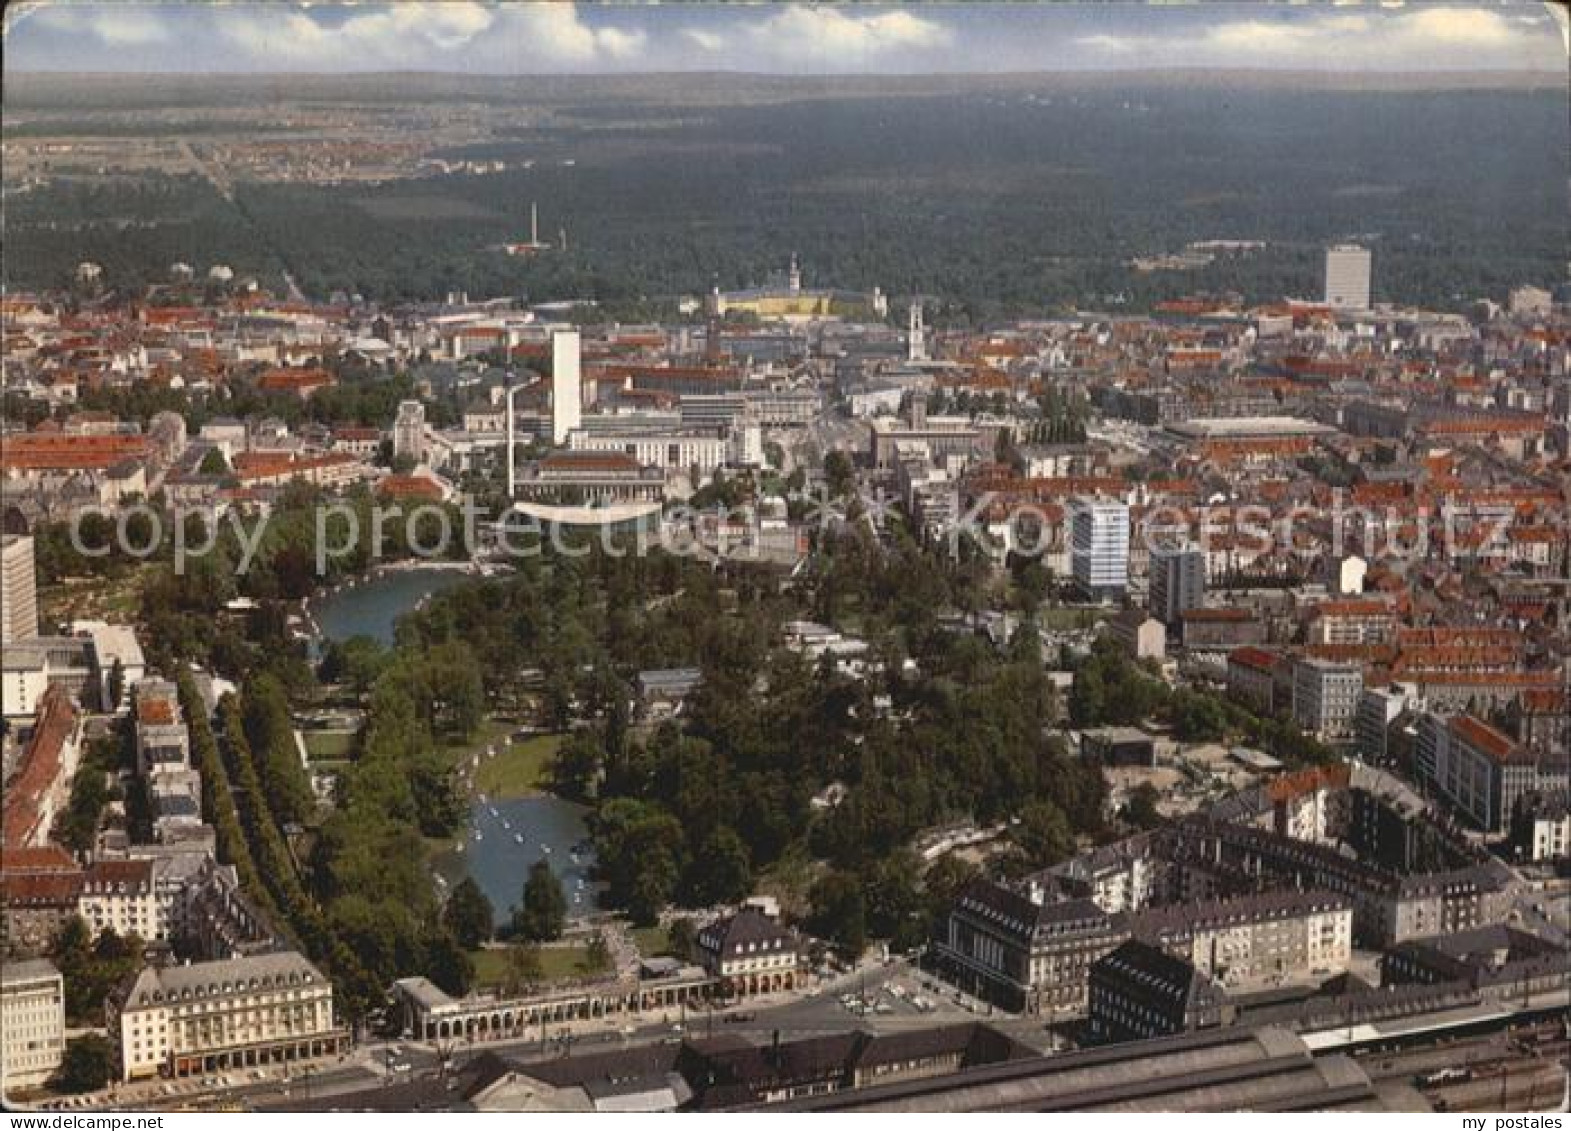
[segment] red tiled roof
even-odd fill
[[[136,701],[135,709],[138,722],[150,725],[170,725],[175,721],[174,705],[169,699],[160,697],[139,696]]]
[[[143,435],[64,435],[38,431],[31,433],[7,436],[0,448],[0,466],[8,470],[72,471],[79,470],[103,470],[128,459],[145,459],[150,451],[150,441]]]
[[[1277,777],[1267,785],[1267,793],[1271,800],[1278,802],[1290,800],[1324,788],[1331,789],[1346,788],[1350,781],[1351,768],[1344,763],[1326,767],[1315,767]]]
[[[1183,611],[1180,615],[1182,620],[1186,622],[1209,623],[1240,623],[1254,620],[1253,614],[1247,610],[1236,608],[1194,608]]]
[[[377,489],[380,494],[395,498],[424,498],[434,500],[441,500],[443,491],[439,483],[426,476],[389,474],[380,481]]]
[[[9,908],[39,906],[74,907],[80,894],[83,881],[81,871],[76,872],[7,874],[0,876],[0,900]]]
[[[86,886],[102,889],[120,887],[146,887],[151,883],[153,862],[148,859],[130,859],[118,860],[96,860],[87,870],[83,878]]]
[[[1311,613],[1311,617],[1372,617],[1395,616],[1395,611],[1388,605],[1380,601],[1350,599],[1325,601],[1316,606]]]
[[[1253,646],[1244,646],[1235,649],[1228,653],[1228,663],[1242,666],[1269,673],[1275,668],[1279,658],[1273,653]]]
[[[594,451],[563,452],[550,455],[541,461],[542,469],[553,471],[572,472],[616,471],[636,471],[640,465],[635,458],[625,453]]]
[[[81,870],[67,850],[56,844],[51,843],[39,846],[7,848],[0,860],[0,873],[8,877],[25,875],[77,873]]]
[[[1508,762],[1520,755],[1521,749],[1513,740],[1495,728],[1469,715],[1461,715],[1450,720],[1449,727],[1452,733],[1470,746],[1498,763]]]
[[[76,725],[77,712],[63,687],[52,684],[41,697],[33,733],[20,759],[20,766],[6,789],[3,812],[3,843],[7,852],[12,848],[37,843],[49,830],[39,828],[45,799],[64,771],[63,758],[64,748]]]
[[[258,379],[258,388],[265,392],[300,392],[334,384],[335,379],[332,374],[322,368],[298,368],[284,367],[267,370]]]

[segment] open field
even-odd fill
[[[303,731],[302,735],[308,758],[314,763],[326,761],[341,761],[349,758],[354,739],[354,733],[346,731]]]
[[[571,945],[567,946],[543,946],[540,950],[543,981],[550,982],[587,977],[589,973],[586,963],[588,946]],[[504,985],[507,979],[508,948],[494,947],[469,952],[475,964],[475,986]]]

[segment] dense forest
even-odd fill
[[[1374,248],[1377,298],[1449,306],[1526,281],[1549,286],[1564,278],[1567,154],[1563,91],[1348,92],[1176,87],[1068,90],[1047,86],[883,98],[861,93],[729,106],[718,99],[673,118],[670,108],[602,100],[562,108],[441,156],[506,159],[503,174],[398,180],[373,186],[238,183],[232,205],[199,179],[58,182],[8,200],[6,285],[17,288],[61,284],[81,259],[100,261],[112,286],[161,277],[170,262],[226,263],[277,288],[286,269],[316,298],[341,290],[383,300],[437,298],[449,290],[631,305],[709,289],[761,282],[795,251],[813,284],[941,296],[955,321],[1065,304],[1141,306],[1183,292],[1236,290],[1253,299],[1318,293],[1323,244],[1355,236]],[[1190,271],[1137,274],[1127,261],[1210,239],[1267,240],[1267,248]],[[538,202],[546,236],[566,226],[571,250],[523,260],[488,249],[527,231],[530,201]]]

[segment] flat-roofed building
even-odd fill
[[[1099,599],[1121,596],[1128,588],[1130,548],[1130,521],[1128,505],[1120,501],[1087,497],[1074,499],[1069,508],[1071,569],[1076,586],[1090,598]]]
[[[573,451],[618,452],[629,456],[641,466],[658,468],[667,473],[684,473],[694,468],[703,476],[726,464],[731,448],[729,440],[716,431],[625,428],[616,430],[575,427],[568,437],[568,445]]]
[[[1267,635],[1261,618],[1249,609],[1234,607],[1211,608],[1190,608],[1179,613],[1183,647],[1191,651],[1227,651],[1241,647],[1262,645]]]
[[[1083,731],[1081,738],[1081,752],[1084,757],[1093,758],[1103,766],[1124,767],[1134,766],[1150,768],[1156,766],[1156,750],[1154,737],[1144,731],[1133,727],[1110,726]]]
[[[1167,625],[1176,627],[1180,622],[1181,614],[1187,610],[1204,606],[1206,561],[1204,552],[1197,547],[1178,545],[1159,545],[1151,550],[1149,564],[1149,592],[1148,607],[1153,617]]]
[[[188,730],[182,719],[176,686],[165,679],[143,679],[134,687],[134,738],[138,773],[144,777],[190,769]]]
[[[1562,860],[1571,855],[1571,798],[1565,790],[1526,794],[1517,801],[1511,826],[1512,842],[1519,858],[1535,862]]]
[[[1363,691],[1363,671],[1358,665],[1339,663],[1311,657],[1300,657],[1294,662],[1292,708],[1294,721],[1302,729],[1323,741],[1337,743],[1352,740],[1359,699]]]
[[[933,459],[938,462],[953,458],[964,461],[979,458],[989,451],[988,434],[980,425],[966,417],[941,416],[927,417],[923,411],[909,421],[893,417],[875,417],[870,423],[870,457],[874,468],[890,468],[896,463],[902,444],[924,444]]]
[[[560,445],[566,443],[569,436],[579,425],[582,413],[581,336],[578,330],[557,330],[551,336],[552,375],[551,380],[551,426],[553,443]]]
[[[1339,244],[1328,248],[1325,255],[1325,303],[1331,307],[1345,309],[1368,310],[1371,298],[1371,253],[1367,248],[1352,244]]]
[[[65,1043],[64,985],[60,971],[45,958],[0,964],[0,1097],[12,1099],[19,1090],[43,1085],[61,1064]]]
[[[522,469],[515,487],[516,497],[537,502],[587,503],[661,501],[665,491],[665,473],[657,467],[643,467],[632,454],[607,450],[571,450],[557,452]]]
[[[0,646],[37,636],[39,629],[33,537],[7,534],[0,537]]]

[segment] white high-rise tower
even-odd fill
[[[0,540],[0,643],[6,644],[38,636],[39,627],[34,540],[31,536],[5,535]]]
[[[569,432],[581,424],[581,344],[579,331],[575,330],[555,331],[552,336],[552,435],[554,443],[560,445],[566,443]]]
[[[1121,596],[1127,588],[1130,538],[1129,507],[1121,501],[1087,497],[1073,499],[1069,508],[1072,576],[1082,592],[1095,600]]]
[[[1353,244],[1342,244],[1327,249],[1325,265],[1325,301],[1327,305],[1338,308],[1365,310],[1369,308],[1371,297],[1371,252],[1367,249]]]
[[[908,331],[908,360],[912,362],[925,361],[927,356],[922,306],[920,301],[913,301],[910,308]]]

